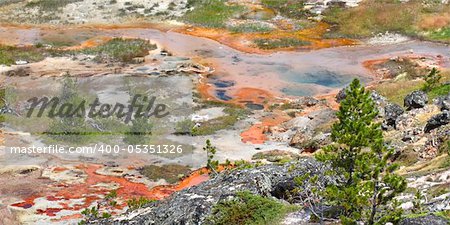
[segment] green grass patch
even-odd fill
[[[189,4],[195,8],[193,10],[185,14],[183,18],[186,22],[200,26],[216,28],[224,27],[227,20],[240,12],[244,11],[244,6],[230,5],[226,4],[224,0],[201,0],[197,1],[191,1]]]
[[[133,58],[146,56],[150,50],[153,50],[157,48],[156,44],[152,44],[150,41],[141,39],[132,39],[114,38],[106,43],[96,47],[87,49],[81,50],[82,53],[97,55],[96,60],[102,62],[116,61],[117,62],[125,62],[129,63],[133,61]]]
[[[7,65],[11,65],[15,63],[15,61],[22,60],[30,62],[35,62],[43,60],[45,58],[44,53],[44,52],[39,49],[32,47],[24,47],[22,48],[10,46],[4,46],[0,45],[0,64]]]
[[[256,23],[246,23],[244,24],[240,24],[235,26],[229,27],[228,28],[231,32],[238,33],[266,33],[274,30],[273,29],[273,28],[267,25]]]
[[[448,219],[446,220],[450,220],[450,210],[445,210],[443,211],[436,212],[434,213],[437,217],[438,216]]]
[[[433,40],[443,41],[450,42],[450,27],[446,27],[448,28],[437,29],[439,30],[434,31],[427,35],[427,37]]]
[[[446,84],[448,85],[442,85],[432,89],[428,94],[430,99],[437,98],[435,97],[446,95],[450,93],[450,85]]]
[[[201,126],[193,129],[191,134],[194,136],[202,136],[214,134],[215,132],[232,127],[236,122],[248,115],[249,111],[245,109],[237,107],[229,107],[225,109],[224,110],[224,111],[227,115],[216,118],[205,122],[201,123]]]
[[[411,81],[402,81],[392,82],[390,81],[379,85],[374,89],[383,96],[385,96],[388,100],[401,106],[403,106],[405,96],[407,95],[413,91],[418,90],[420,90],[423,85],[424,81],[420,80],[413,80]]]
[[[408,214],[403,217],[408,218],[412,219],[422,217],[427,215],[429,213],[427,212],[421,212],[423,213],[418,213]]]
[[[270,49],[287,48],[294,47],[298,47],[310,45],[311,43],[308,41],[299,40],[295,38],[290,38],[270,39],[261,38],[259,39],[255,39],[254,42],[258,48],[267,50]]]
[[[157,181],[160,179],[163,179],[172,184],[178,182],[181,178],[190,173],[190,168],[186,166],[175,164],[168,164],[170,165],[159,166],[153,165],[149,165],[144,167],[140,170],[142,175],[143,175],[152,180]]]
[[[295,209],[293,206],[287,205],[272,199],[253,194],[247,191],[236,193],[236,197],[231,200],[222,201],[216,204],[213,208],[212,213],[207,219],[207,224],[226,225],[224,224],[249,225],[278,224],[287,213]]]
[[[54,11],[64,7],[68,4],[83,1],[81,0],[38,0],[36,1],[31,1],[26,4],[26,7],[38,7],[43,11]]]
[[[407,80],[405,81],[390,81],[380,84],[375,87],[375,90],[385,97],[390,101],[398,104],[403,106],[403,102],[405,97],[411,92],[416,90],[420,90],[423,86],[425,82],[422,80]],[[450,91],[450,85],[441,85],[432,89],[428,92],[428,96],[430,100],[440,96],[448,94]],[[441,84],[450,80],[450,71],[441,71],[442,78],[441,79]]]
[[[283,15],[290,18],[299,19],[306,18],[312,15],[309,11],[304,9],[304,8],[306,1],[304,0],[262,0],[263,5],[264,5],[277,11]]]
[[[332,7],[324,12],[325,20],[327,22],[338,25],[337,33],[338,33],[346,37],[358,38],[359,37],[368,37],[373,35],[373,33],[383,33],[387,31],[396,32],[404,34],[410,34],[415,32],[414,25],[420,17],[421,12],[423,8],[420,2],[414,0],[407,3],[400,3],[399,1],[390,0],[386,1],[367,1],[361,2],[359,6],[348,9],[337,7]]]

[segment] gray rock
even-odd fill
[[[434,129],[447,124],[450,123],[450,111],[445,111],[441,113],[434,116],[428,120],[424,130],[427,133]]]
[[[298,130],[291,138],[290,142],[289,143],[290,146],[293,147],[297,148],[303,151],[312,152],[314,152],[317,148],[318,147],[316,144],[313,140],[311,132],[307,132],[306,130]]]
[[[299,161],[282,165],[266,165],[250,169],[226,171],[213,178],[198,185],[175,193],[168,198],[160,201],[151,203],[143,208],[133,211],[127,213],[118,217],[91,222],[91,224],[144,224],[148,225],[153,224],[166,224],[170,225],[187,224],[202,224],[211,212],[213,206],[218,202],[235,196],[238,191],[249,191],[255,194],[271,197],[283,198],[283,190],[291,190],[294,178],[306,173],[322,176],[328,168],[324,165],[311,158],[301,158]],[[334,182],[333,178],[323,177],[324,182]]]
[[[418,90],[416,91],[414,91],[406,96],[404,99],[404,106],[409,110],[416,108],[423,108],[428,102],[428,97],[426,93],[422,91]]]
[[[29,76],[31,74],[31,70],[29,66],[17,66],[10,70],[3,72],[2,71],[2,75],[5,75],[11,77],[20,77]]]
[[[395,122],[398,117],[404,113],[404,111],[402,107],[396,104],[390,103],[391,104],[387,104],[384,108],[385,120],[385,124],[388,126],[395,126]]]
[[[430,214],[429,215],[417,217],[415,218],[406,218],[400,221],[399,225],[448,225],[449,221],[444,218]]]
[[[335,97],[337,102],[339,103],[340,102],[344,99],[346,98],[346,88],[342,88],[344,89],[341,89]]]
[[[446,110],[450,110],[450,92],[448,95],[439,97],[433,100],[435,101],[433,101],[442,111]]]

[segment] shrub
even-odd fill
[[[247,191],[236,193],[236,197],[230,200],[221,201],[213,207],[211,216],[207,218],[207,224],[226,225],[226,224],[247,225],[253,225],[275,224],[282,219],[285,214],[290,211],[290,207],[283,204],[275,200],[253,194]]]
[[[423,87],[422,88],[423,91],[428,92],[435,88],[439,86],[440,79],[443,77],[440,75],[440,71],[435,68],[433,68],[430,72],[429,74],[424,77],[425,83]]]
[[[212,172],[215,174],[217,174],[217,170],[219,165],[219,161],[215,160],[213,160],[217,150],[217,148],[210,143],[212,142],[208,139],[207,141],[206,139],[206,146],[202,148],[207,154],[207,168]]]
[[[141,208],[147,204],[148,204],[157,200],[151,200],[144,197],[139,197],[141,198],[133,198],[127,201],[127,206],[128,206],[130,210],[135,210]]]
[[[192,134],[192,131],[195,125],[195,124],[192,120],[188,119],[187,119],[185,120],[184,120],[177,122],[175,129],[175,134],[185,135],[186,134]]]

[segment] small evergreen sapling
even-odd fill
[[[440,71],[435,68],[433,68],[430,72],[429,74],[424,77],[425,83],[422,88],[423,91],[428,92],[435,88],[439,86],[440,79],[443,77],[440,75]]]
[[[358,221],[363,221],[368,225],[390,222],[400,219],[401,211],[397,210],[396,203],[392,199],[406,188],[406,183],[403,178],[393,173],[397,166],[389,162],[394,151],[385,145],[380,123],[373,122],[378,113],[369,92],[360,84],[359,80],[355,79],[346,90],[346,97],[341,103],[337,116],[339,121],[333,125],[331,137],[334,143],[324,148],[323,152],[316,155],[317,160],[330,164],[333,170],[329,173],[340,178],[337,185],[329,185],[324,192],[326,200],[331,204],[343,207],[344,211],[341,217],[342,224],[354,224]],[[381,209],[384,213],[379,213]]]
[[[217,170],[219,165],[219,162],[215,160],[213,160],[217,150],[215,146],[212,145],[210,139],[206,140],[206,145],[203,149],[207,154],[207,168],[212,172],[215,174],[217,174]]]

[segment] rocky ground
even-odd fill
[[[197,132],[174,132],[166,136],[167,140],[188,144],[193,150],[182,158],[105,157],[98,155],[87,157],[33,156],[16,160],[27,160],[28,166],[5,166],[0,169],[0,217],[0,224],[74,224],[87,216],[80,214],[84,209],[98,206],[101,212],[113,214],[111,219],[90,221],[97,224],[196,224],[204,222],[217,202],[234,197],[238,191],[247,191],[286,204],[284,191],[292,188],[294,178],[306,172],[321,175],[321,181],[334,182],[331,178],[322,176],[326,166],[314,161],[311,156],[330,142],[330,127],[336,120],[335,113],[345,95],[341,88],[354,76],[370,82],[369,88],[380,113],[378,120],[383,126],[385,138],[396,151],[396,160],[401,166],[398,173],[407,177],[409,189],[398,199],[409,218],[404,219],[400,224],[448,224],[445,219],[436,215],[450,211],[449,135],[450,125],[448,82],[449,53],[447,45],[424,42],[393,32],[373,33],[364,39],[350,39],[335,34],[336,25],[319,22],[330,7],[337,5],[343,9],[359,9],[360,1],[307,1],[299,10],[287,10],[288,5],[268,7],[267,1],[227,0],[225,15],[235,6],[244,7],[222,21],[197,20],[198,8],[205,15],[210,9],[186,0],[157,1],[153,0],[106,0],[102,1],[84,0],[49,1],[45,0],[7,0],[0,3],[0,19],[5,25],[0,28],[0,43],[20,48],[4,50],[0,45],[1,60],[9,50],[15,57],[0,67],[0,83],[19,83],[33,90],[51,85],[37,85],[40,79],[57,79],[69,71],[73,77],[104,80],[102,84],[109,84],[107,77],[125,75],[150,79],[159,78],[170,80],[164,92],[183,89],[193,95],[192,111],[184,118],[188,128],[197,127]],[[118,62],[108,55],[82,52],[103,45],[116,37],[147,39],[155,48],[126,62]],[[248,161],[243,166],[223,171],[219,175],[210,177],[205,169],[206,155],[202,149],[207,139],[219,150],[214,157],[222,163]],[[0,141],[23,145],[44,144],[45,140],[8,125],[0,130]],[[441,92],[426,93],[420,91],[424,77],[433,67],[443,71]],[[311,212],[298,208],[284,217],[282,224],[308,224]],[[160,200],[140,205],[135,211],[126,201],[141,197]],[[0,115],[15,115],[14,111],[2,105]],[[422,212],[417,214],[415,204],[419,200],[423,206]],[[292,96],[289,88],[294,90],[306,97]],[[359,46],[330,49],[324,48],[359,44]],[[436,24],[447,23],[444,14]],[[113,206],[108,196],[116,192]],[[414,197],[418,190],[423,197],[418,200]]]

